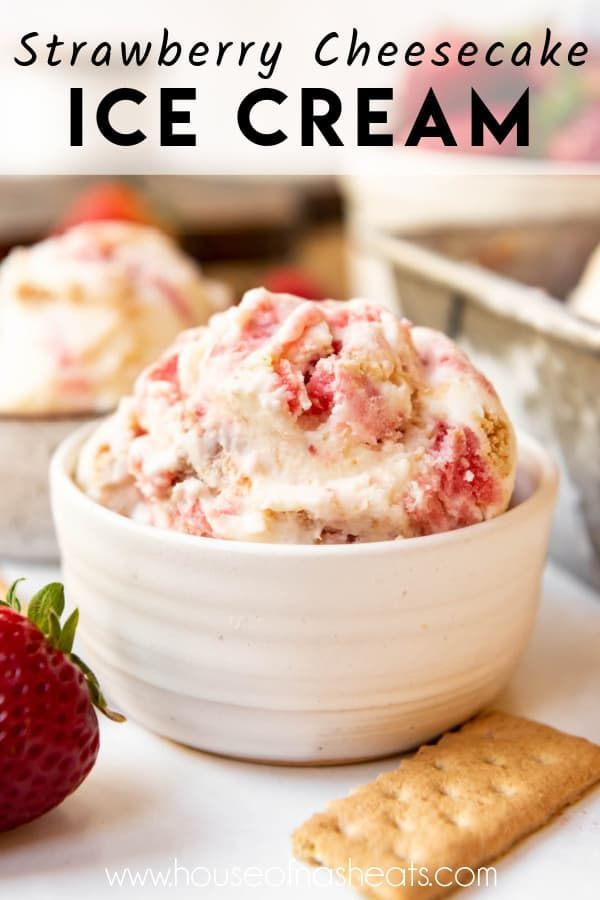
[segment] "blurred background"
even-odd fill
[[[143,176],[115,179],[102,177],[53,177],[0,179],[0,253],[4,256],[15,245],[33,243],[79,222],[114,218],[154,225],[174,236],[185,251],[201,263],[206,274],[227,282],[238,299],[243,291],[258,283],[282,283],[285,270],[292,269],[312,284],[314,295],[346,297],[349,289],[347,263],[344,247],[342,193],[333,178],[230,178],[167,176]]]
[[[119,220],[153,226],[176,240],[183,251],[200,263],[204,274],[228,287],[230,302],[238,302],[244,291],[258,285],[315,299],[361,296],[383,303],[416,323],[440,328],[462,344],[495,385],[516,425],[550,445],[561,465],[563,480],[552,545],[554,556],[589,582],[600,586],[600,259],[593,254],[600,243],[600,174],[530,175],[521,172],[462,174],[450,166],[445,174],[318,177],[227,178],[144,176],[117,179],[69,177],[0,180],[0,253],[66,232],[84,222]]]

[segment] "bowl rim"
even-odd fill
[[[106,507],[89,497],[74,481],[72,470],[76,455],[84,441],[99,424],[95,422],[87,424],[75,430],[59,444],[51,459],[49,472],[52,511],[55,519],[59,493],[63,490],[88,515],[125,534],[132,534],[151,543],[158,542],[163,546],[167,545],[218,553],[273,557],[342,558],[393,553],[405,554],[460,542],[475,540],[490,531],[500,532],[512,528],[544,507],[554,505],[559,483],[559,469],[553,457],[537,440],[521,432],[517,434],[518,457],[517,470],[525,463],[537,478],[537,484],[523,500],[496,517],[465,527],[433,534],[400,539],[349,544],[293,544],[244,541],[192,535],[138,522]]]

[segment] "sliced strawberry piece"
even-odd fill
[[[317,368],[307,381],[306,386],[307,393],[311,402],[311,406],[307,413],[316,414],[325,414],[330,412],[333,406],[335,394],[334,393],[334,376],[332,372],[321,368]]]
[[[152,381],[164,381],[178,386],[178,354],[173,354],[157,364],[148,372],[148,379]]]
[[[499,487],[494,474],[481,452],[480,442],[474,431],[468,427],[460,428],[451,428],[445,423],[440,423],[432,448],[437,457],[436,466],[439,473],[440,488],[443,495],[451,499],[463,497],[479,507],[491,505],[498,500]]]

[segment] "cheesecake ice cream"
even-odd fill
[[[133,395],[123,400],[117,412],[101,424],[81,450],[76,476],[81,488],[97,502],[136,520],[189,534],[245,541],[321,544],[376,541],[425,535],[474,524],[502,513],[509,505],[517,466],[513,428],[492,386],[449,339],[434,330],[415,327],[378,305],[360,300],[312,302],[259,289],[248,292],[239,306],[213,316],[207,326],[184,331],[170,348],[138,377]]]
[[[171,239],[153,228],[128,223],[104,222],[81,225],[33,246],[14,249],[0,266],[0,413],[20,416],[101,412],[113,409],[122,395],[129,392],[139,371],[159,354],[181,330],[203,322],[226,301],[223,288],[205,280],[196,264],[182,253]]]

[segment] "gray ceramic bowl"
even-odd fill
[[[0,416],[0,556],[9,558],[42,561],[55,561],[58,557],[58,547],[55,536],[50,507],[48,481],[48,471],[50,459],[57,446],[71,432],[83,423],[95,420],[87,416],[69,417],[18,417]]]

